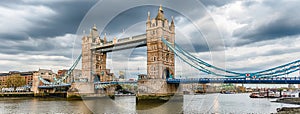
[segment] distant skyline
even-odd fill
[[[176,8],[167,7],[169,2],[172,6],[172,1],[167,1],[161,2],[165,12],[166,18],[170,19],[174,15],[176,30],[176,42],[181,46],[203,60],[213,63],[218,62],[218,58],[213,60],[210,58],[212,53],[225,53],[220,58],[225,60],[225,66],[220,66],[232,70],[242,72],[251,72],[265,69],[300,59],[300,13],[298,9],[300,1],[292,0],[288,1],[280,0],[276,1],[264,0],[252,0],[244,1],[226,0],[222,1],[216,0],[199,0],[198,2],[204,11],[189,9],[190,14],[180,14]],[[40,69],[51,69],[55,71],[62,69],[68,69],[72,64],[72,62],[80,52],[81,46],[81,36],[84,29],[88,35],[90,29],[93,25],[98,23],[103,20],[96,20],[84,26],[80,24],[88,12],[96,9],[96,5],[98,1],[94,0],[52,0],[39,1],[31,0],[23,0],[13,1],[5,0],[0,2],[0,72],[19,71],[32,71]],[[107,33],[109,41],[116,37],[123,37],[145,33],[145,22],[147,18],[147,13],[149,10],[153,19],[156,15],[159,4],[156,0],[157,5],[149,4],[131,8],[117,14],[106,27],[103,32]],[[133,75],[146,72],[146,47],[131,50],[127,50],[119,52],[114,52],[109,54],[107,67],[112,69],[117,75],[119,70],[123,70],[127,69]],[[207,40],[212,37],[203,37],[192,24],[199,25],[201,32],[205,33],[209,36],[220,36],[219,42],[224,42],[224,47],[217,44],[207,44]],[[197,74],[197,71],[177,59],[176,62],[178,65],[176,69],[179,75],[187,71]],[[128,2],[135,2],[118,0],[103,8],[107,14],[114,13],[112,9],[121,7]],[[184,8],[188,9],[189,5],[182,3],[178,3],[180,8]],[[188,15],[194,19],[192,22],[185,16]],[[103,18],[108,15],[102,13],[99,19]],[[109,1],[99,1],[105,3]],[[293,75],[300,74],[298,72]]]

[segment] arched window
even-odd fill
[[[169,59],[169,54],[166,54],[166,61],[170,60]]]

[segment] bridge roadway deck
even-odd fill
[[[145,46],[147,45],[147,41],[146,34],[143,34],[134,36],[131,37],[123,38],[116,40],[116,42],[111,41],[105,44],[100,44],[92,46],[91,50],[96,50],[102,52],[108,52],[120,50],[134,48]]]
[[[62,84],[60,85],[42,85],[37,87],[40,89],[49,89],[54,88],[67,87],[71,87],[71,84]]]
[[[300,84],[300,77],[288,77],[286,78],[261,78],[255,79],[237,78],[203,78],[185,79],[169,79],[168,78],[167,83],[171,84],[186,83],[240,83],[257,84]]]
[[[109,82],[96,82],[93,84],[135,84],[138,82],[136,81],[113,81]]]
[[[257,84],[300,84],[300,77],[287,77],[285,78],[261,78],[255,79],[237,78],[199,78],[181,79],[168,79],[166,80],[168,84],[172,84],[187,83],[240,83]],[[127,81],[123,82],[114,81],[110,82],[96,82],[94,83],[95,85],[100,84],[134,84],[138,82],[136,81]]]

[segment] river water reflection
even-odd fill
[[[175,101],[166,103],[161,105],[163,103],[145,103],[139,104],[138,111],[136,106],[135,97],[116,97],[114,101],[108,98],[92,99],[81,101],[69,101],[64,99],[50,98],[0,98],[0,112],[3,113],[82,113],[86,114],[93,113],[151,113],[155,114],[160,113],[173,113],[177,112],[182,113],[269,113],[276,112],[276,108],[285,107],[297,107],[300,105],[295,105],[279,103],[270,102],[270,100],[276,100],[274,99],[254,99],[249,98],[249,94],[208,94],[204,95],[185,95],[183,98],[183,102]]]

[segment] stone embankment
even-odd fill
[[[286,107],[278,108],[277,111],[278,114],[300,114],[300,103],[300,98],[279,98],[281,99],[277,99],[277,100],[273,102],[285,103],[294,104],[298,104],[299,106],[299,107]]]
[[[300,105],[300,98],[279,98],[281,99],[277,99],[277,100],[273,102],[286,103],[292,104],[296,104]]]
[[[300,114],[300,107],[281,107],[283,108],[278,108],[277,110],[277,114]]]

